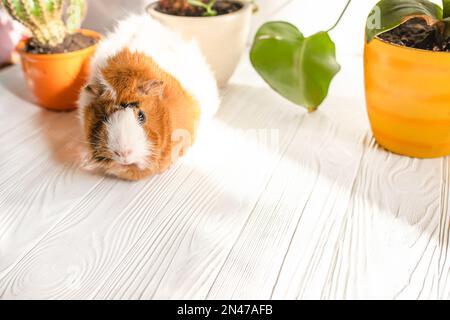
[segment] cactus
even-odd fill
[[[76,31],[79,27],[86,13],[87,6],[85,0],[0,0],[6,10],[12,17],[30,30],[35,40],[41,45],[45,47],[54,47],[62,43],[67,35]]]

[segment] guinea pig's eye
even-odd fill
[[[139,102],[128,102],[126,103],[122,103],[121,102],[120,107],[124,109],[129,108],[135,108],[139,107]]]
[[[138,120],[140,124],[144,124],[146,121],[146,116],[145,114],[141,109],[138,113]]]

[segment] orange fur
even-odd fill
[[[91,147],[93,157],[103,171],[123,179],[132,180],[137,180],[151,175],[160,173],[167,169],[177,157],[183,155],[185,151],[195,140],[196,128],[200,114],[198,102],[186,92],[175,78],[163,70],[149,57],[143,54],[134,52],[125,49],[116,55],[110,58],[105,68],[100,71],[105,80],[109,83],[116,93],[116,99],[106,92],[99,92],[84,113],[85,132]],[[107,148],[107,135],[105,127],[102,123],[108,116],[115,112],[120,103],[139,102],[141,110],[147,115],[147,120],[144,126],[148,139],[152,144],[152,154],[149,160],[150,167],[143,170],[134,165],[123,167],[112,162],[110,153]],[[140,94],[139,86],[150,80],[162,81],[163,85],[161,92],[156,92],[146,95]],[[178,130],[182,130],[190,136],[191,140],[180,145],[181,141],[173,139],[172,134]],[[101,86],[97,82],[94,86]]]

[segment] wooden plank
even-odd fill
[[[79,168],[79,156],[78,151],[79,143],[76,139],[79,128],[78,122],[74,114],[63,114],[51,113],[43,111],[34,114],[21,125],[3,135],[0,139],[0,266],[0,278],[6,274],[38,241],[62,219],[71,208],[76,206],[86,193],[104,178],[83,172]]]
[[[231,87],[224,98],[223,109],[217,120],[231,128],[222,127],[213,137],[212,143],[204,148],[212,151],[209,161],[213,161],[212,165],[204,164],[198,166],[189,179],[178,189],[177,200],[162,208],[157,221],[151,225],[99,291],[95,298],[143,298],[205,298],[211,285],[236,238],[239,234],[280,157],[278,151],[270,152],[266,148],[272,148],[272,142],[267,145],[267,128],[282,128],[277,135],[275,130],[274,140],[279,135],[279,148],[283,151],[299,127],[300,115],[282,105],[274,108],[272,102],[279,99],[273,93],[248,87]],[[249,133],[242,135],[241,130],[250,130],[262,130],[257,134]],[[230,111],[234,114],[233,118],[223,116]],[[261,147],[260,135],[264,136]],[[194,163],[205,161],[199,158]],[[214,141],[221,141],[218,145]]]
[[[178,236],[181,227],[194,228],[198,222],[196,214],[209,222],[210,230],[220,230],[224,224],[235,230],[224,234],[226,244],[231,244],[230,237],[236,236],[255,202],[279,156],[277,152],[270,153],[266,151],[263,156],[256,158],[259,149],[252,153],[256,138],[251,133],[247,139],[241,132],[250,129],[265,129],[267,125],[284,128],[284,144],[291,139],[298,126],[298,122],[292,122],[290,112],[281,113],[279,109],[271,107],[270,100],[279,98],[272,92],[233,87],[225,97],[224,107],[213,132],[207,136],[211,138],[202,145],[200,140],[197,149],[175,170],[146,182],[136,183],[103,181],[94,189],[62,220],[45,235],[40,241],[0,282],[0,295],[7,298],[26,297],[52,298],[59,297],[84,298],[90,296],[100,284],[121,286],[148,275],[153,275],[157,284],[161,281],[162,274],[139,273],[139,277],[116,280],[112,283],[109,279],[114,279],[117,270],[126,267],[121,277],[135,270],[125,262],[139,248],[137,261],[146,257],[147,252],[140,247],[156,245],[156,259],[166,256],[170,259],[186,259],[184,251],[170,251],[174,244],[162,236],[166,231],[169,238]],[[42,265],[50,266],[57,255],[60,263],[51,274],[37,274],[37,281],[43,281],[36,289],[31,278],[25,275],[35,272]],[[80,270],[79,285],[67,285],[66,281],[72,270]],[[258,100],[249,98],[262,96],[268,104],[262,107]],[[229,247],[224,246],[220,252],[223,259],[227,255]],[[227,127],[228,122],[240,127],[239,131]],[[103,287],[98,293],[98,298],[107,295]],[[100,245],[92,249],[94,237]],[[60,283],[61,287],[53,288],[53,283]],[[155,268],[159,266],[157,261],[150,264]],[[171,294],[187,294],[181,290]],[[210,287],[205,287],[203,295],[207,293]],[[200,256],[197,264],[205,260]],[[142,269],[145,265],[138,264],[137,268]],[[31,279],[29,284],[22,279]],[[211,250],[217,249],[210,243]],[[211,279],[217,275],[212,272]],[[149,286],[148,290],[158,288]],[[188,288],[192,285],[186,282]]]
[[[331,239],[343,223],[351,194],[352,186],[359,168],[362,154],[362,141],[367,131],[356,130],[347,122],[342,122],[340,118],[334,119],[321,112],[309,115],[305,114],[302,119],[301,128],[284,154],[277,169],[266,187],[222,268],[207,298],[218,299],[270,299],[280,272],[294,265],[286,261],[292,255],[304,261],[311,261],[312,269],[314,260],[321,260],[333,254],[334,247]],[[321,242],[330,243],[328,250],[318,250]],[[351,101],[345,101],[346,106],[355,106]],[[296,234],[301,234],[301,239],[292,238]],[[312,255],[311,260],[305,259],[306,255]],[[338,103],[334,100],[334,107],[338,107]],[[295,287],[297,281],[290,284]],[[295,270],[301,273],[303,269]]]
[[[151,204],[156,203],[159,196],[157,190],[165,190],[165,184],[178,183],[171,178],[169,173],[164,179],[160,179],[137,183],[131,183],[110,179],[105,179],[92,190],[87,190],[86,196],[55,226],[43,237],[27,255],[22,258],[19,262],[0,282],[0,296],[11,299],[18,298],[82,298],[90,295],[95,288],[96,281],[109,273],[120,259],[122,250],[127,250],[127,245],[134,242],[140,235],[142,227],[151,222],[153,218],[151,214],[146,215],[140,210],[130,211],[126,208],[138,206],[145,200]],[[45,271],[51,269],[51,273]]]
[[[371,135],[364,106],[362,71],[362,59],[354,57],[359,51],[352,49],[340,56],[342,71],[333,82],[329,97],[318,113],[309,114],[279,97],[259,78],[245,58],[224,96],[223,108],[189,155],[166,173],[138,183],[131,183],[92,175],[79,170],[77,154],[80,141],[75,115],[44,112],[32,105],[17,68],[0,73],[0,298],[24,299],[29,298],[144,298],[251,298],[400,298],[450,298],[449,263],[449,159],[415,160],[391,154],[376,146]],[[274,9],[267,19],[287,19],[297,24],[306,33],[324,28],[345,1],[331,1],[317,12],[317,0],[290,1],[288,6]],[[360,15],[372,4],[358,2],[349,16]],[[357,19],[344,26],[347,41]],[[322,19],[313,18],[319,11]]]
[[[443,161],[443,170],[441,186],[441,195],[440,216],[439,227],[437,231],[438,247],[438,260],[437,279],[438,283],[436,291],[438,299],[449,300],[450,298],[450,262],[449,258],[450,254],[450,202],[449,192],[450,188],[450,168],[449,157],[446,157]]]
[[[87,223],[80,226],[80,230],[83,227],[89,230],[93,226],[98,226],[98,223],[92,224],[88,222],[92,219],[98,219],[105,223],[101,224],[108,230],[108,227],[115,228],[113,227],[119,228],[115,225],[109,227],[110,219],[100,219],[95,215],[90,216],[74,207],[69,213],[69,214],[50,230],[43,239],[42,238],[33,250],[33,252],[42,252],[42,246],[45,248],[49,247],[50,249],[48,255],[44,254],[40,256],[44,256],[40,262],[43,263],[50,263],[50,259],[58,254],[52,255],[52,249],[59,254],[61,250],[70,254],[74,253],[70,249],[64,246],[51,245],[53,239],[58,239],[57,245],[67,235],[64,233],[60,234],[61,229],[65,230],[67,223],[76,219],[77,215],[87,215]],[[126,211],[128,207],[119,206],[115,205],[113,210],[109,207],[111,200],[108,196],[99,194],[100,190],[106,189],[111,190],[111,194],[122,194],[127,185],[124,186],[120,183],[110,189],[110,182],[105,181],[101,183],[90,192],[89,191],[77,207],[81,206],[88,212],[90,206],[105,208],[106,213],[107,213],[114,217],[114,214],[118,215],[121,209]],[[28,265],[28,259],[34,259],[35,257],[32,252],[25,257],[22,258],[17,266],[5,276],[1,283],[4,288],[2,295],[8,297],[16,297],[15,290],[15,280],[21,272],[27,274],[26,270],[22,270],[22,265]],[[42,291],[27,290],[27,286],[23,286],[22,296],[39,297],[54,297],[52,291],[47,292],[45,286]],[[58,268],[58,272],[54,272],[54,276],[66,276],[70,279],[73,275],[73,270],[80,270],[74,265],[69,265],[65,268]],[[78,288],[78,285],[70,284],[67,288],[63,287],[60,290],[69,296],[73,294],[77,297],[83,296],[83,292],[86,293],[86,291],[76,293],[72,292],[74,288]],[[180,171],[183,173],[177,176],[179,180],[171,188],[178,187],[179,183],[189,175],[192,169],[188,168]],[[138,232],[135,238],[128,239],[123,244],[123,251],[117,250],[120,253],[127,253],[127,245],[133,244],[133,239],[138,239],[140,235]],[[140,212],[139,207],[133,207],[136,211],[135,219],[140,220],[145,219]],[[100,276],[108,274],[108,268],[104,269],[100,268],[106,266],[101,264],[98,268]],[[177,189],[172,190],[171,194],[170,188],[168,188],[166,197],[162,197],[167,201],[172,197],[172,193]],[[122,203],[133,204],[136,199],[135,195],[127,201],[121,202]],[[95,279],[98,274],[96,272],[92,272],[89,277],[89,280]],[[70,227],[70,236],[73,230],[78,224],[74,224],[74,228]],[[134,194],[140,194],[138,186]],[[111,258],[119,257],[116,261],[120,261],[120,254]],[[18,274],[15,274],[16,269],[22,271]],[[155,206],[154,210],[162,210],[157,206]],[[30,288],[33,288],[33,283],[30,283]],[[75,243],[72,241],[67,241],[67,243]],[[70,259],[60,261],[71,261]],[[157,183],[154,187],[159,187]],[[96,237],[101,239],[101,235]],[[45,257],[50,257],[48,261]],[[50,244],[46,242],[50,240]],[[110,267],[109,263],[106,267]],[[143,225],[146,226],[145,222]]]
[[[448,159],[419,160],[395,155],[383,150],[375,144],[374,140],[369,140],[358,178],[355,184],[346,220],[340,231],[339,239],[335,242],[336,249],[335,258],[322,268],[327,269],[327,283],[322,281],[320,298],[347,299],[355,298],[412,299],[429,299],[444,298],[442,289],[445,279],[441,275],[448,274],[449,264],[443,259],[448,253],[448,214],[447,205],[442,205],[442,190],[448,189],[448,172],[442,168],[448,167]],[[303,282],[299,288],[284,289],[288,296],[303,297],[316,282]],[[296,271],[286,275],[283,280],[284,284],[294,277],[300,277]],[[283,286],[280,282],[280,292]]]
[[[410,158],[394,156],[375,146],[371,140],[365,113],[363,96],[340,104],[340,96],[350,94],[355,97],[355,92],[363,92],[360,66],[354,69],[355,59],[343,60],[343,70],[333,85],[329,99],[322,109],[334,122],[339,131],[345,129],[352,142],[350,146],[356,151],[345,163],[355,163],[355,154],[366,152],[370,154],[364,157],[354,186],[349,178],[344,176],[344,189],[337,197],[338,187],[324,183],[311,191],[311,196],[300,215],[296,210],[299,199],[294,196],[288,182],[279,177],[271,183],[247,226],[234,247],[210,293],[211,298],[352,298],[403,298],[444,298],[448,296],[448,263],[446,258],[448,253],[448,206],[439,204],[448,200],[447,192],[441,191],[448,188],[448,179],[442,178],[443,166],[449,160],[415,160],[416,165],[409,165]],[[392,207],[379,211],[385,215],[384,210],[419,219],[414,229],[403,232],[402,226],[391,227],[385,222],[380,226],[372,226],[373,214],[363,222],[352,224],[352,233],[349,234],[348,225],[353,215],[366,216],[373,205],[388,196]],[[399,165],[411,179],[382,189],[382,184],[369,190],[361,186],[361,182],[372,183],[379,177],[395,175]],[[367,241],[375,247],[368,249],[366,245],[358,251],[353,250],[343,257],[349,246],[361,241]],[[295,217],[299,217],[295,233],[289,244],[289,250],[284,257],[287,242],[284,233],[292,234],[292,219],[295,226]],[[378,245],[387,232],[401,243],[393,248],[391,241]],[[416,200],[412,201],[403,193],[397,190],[410,188]],[[297,184],[308,191],[308,179],[302,179]],[[439,246],[428,234],[436,234],[438,229],[440,236]],[[356,275],[354,269],[369,266],[373,268]],[[336,134],[336,146],[343,146],[341,134]],[[421,177],[426,181],[426,186],[413,184]],[[366,236],[361,235],[360,228],[370,229],[370,234]],[[402,241],[404,237],[415,237],[405,245]],[[322,171],[318,175],[319,182],[328,174]],[[371,175],[363,174],[366,167],[370,168]],[[290,171],[301,177],[292,165]],[[317,133],[324,132],[316,126],[313,131]],[[375,270],[384,263],[383,272]],[[316,141],[305,145],[312,149]],[[387,163],[388,168],[380,167],[379,163]],[[347,79],[354,79],[351,89]],[[367,204],[364,208],[358,205],[362,201]],[[340,170],[346,167],[341,164],[336,166]],[[340,179],[335,177],[331,182],[337,183]],[[342,237],[346,238],[346,245],[342,244]],[[348,210],[344,204],[350,200]],[[347,91],[335,90],[341,87]],[[367,139],[357,139],[363,136]],[[314,161],[320,164],[320,159]]]
[[[0,96],[1,100],[0,111],[0,136],[7,134],[15,128],[24,124],[32,116],[43,110],[34,106],[32,97],[30,93],[27,89],[19,66],[12,66],[0,72]]]

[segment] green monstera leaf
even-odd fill
[[[341,68],[336,60],[336,53],[335,46],[327,32],[320,32],[306,38],[294,25],[286,22],[268,22],[261,27],[256,34],[250,54],[251,61],[255,69],[268,84],[277,92],[294,103],[305,107],[310,111],[315,111],[327,96],[330,83]]]
[[[445,18],[449,18],[450,16],[450,0],[444,0],[442,1],[443,5],[443,17]]]
[[[367,20],[366,31],[366,40],[369,42],[378,35],[395,28],[409,18],[420,16],[425,18],[430,24],[434,24],[443,18],[443,11],[441,7],[427,0],[382,0],[373,8]],[[450,1],[444,0],[444,13],[449,14],[450,8]]]
[[[331,81],[340,69],[339,65],[336,60],[335,46],[328,33],[336,27],[352,0],[348,0],[347,4],[335,25],[326,32],[319,32],[306,38],[293,24],[285,22],[269,22],[263,25],[256,34],[250,54],[251,61],[255,69],[268,84],[281,95],[294,103],[305,107],[310,111],[316,110],[326,97]],[[436,29],[443,33],[443,38],[450,36],[450,0],[443,0],[443,9],[429,0],[381,0],[371,12],[368,18],[366,28],[366,40],[369,42],[381,33],[391,30],[412,17],[424,17],[430,25],[436,25]]]

